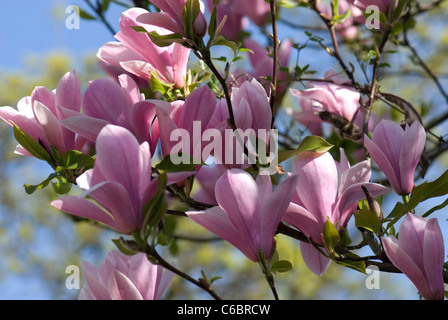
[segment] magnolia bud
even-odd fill
[[[362,186],[362,190],[363,190],[366,196],[366,199],[368,203],[370,211],[373,212],[377,216],[380,221],[382,221],[384,217],[383,214],[381,207],[377,201],[369,192],[364,186]]]

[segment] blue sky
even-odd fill
[[[0,53],[0,70],[15,70],[23,68],[23,61],[31,55],[43,56],[47,53],[57,51],[66,53],[76,60],[88,54],[95,54],[99,47],[109,41],[113,41],[112,34],[101,24],[95,21],[81,20],[79,29],[67,29],[65,21],[70,15],[65,13],[66,6],[75,5],[86,9],[85,1],[77,0],[68,1],[60,0],[28,0],[18,1],[8,0],[1,3],[0,20],[0,42],[2,46]],[[111,4],[107,16],[111,23],[117,29],[121,7]]]
[[[70,30],[66,28],[66,19],[69,15],[65,13],[66,6],[75,5],[85,8],[85,3],[81,0],[64,1],[58,0],[24,0],[20,1],[4,0],[1,2],[0,21],[0,43],[2,44],[0,52],[0,73],[5,70],[9,71],[20,70],[24,67],[23,62],[31,55],[44,56],[49,53],[57,51],[66,53],[76,62],[81,62],[86,55],[95,53],[105,42],[113,41],[113,36],[101,23],[84,20],[80,20],[80,29],[74,29]],[[111,4],[107,18],[117,31],[118,18],[124,8]],[[403,278],[404,287],[409,288],[409,281],[400,275],[399,278]],[[14,286],[14,279],[10,279],[5,283]],[[442,222],[446,224],[445,214]],[[22,294],[18,291],[17,298]],[[430,180],[436,177],[432,175]]]

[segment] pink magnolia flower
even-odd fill
[[[188,59],[190,53],[190,49],[176,43],[166,47],[160,47],[154,44],[150,39],[147,34],[137,32],[130,27],[135,26],[139,26],[144,28],[149,32],[155,31],[161,35],[165,35],[171,33],[167,30],[159,27],[138,22],[136,17],[149,12],[140,8],[131,8],[121,14],[120,21],[120,30],[114,37],[120,42],[111,42],[107,43],[100,48],[97,54],[99,59],[114,66],[120,67],[128,72],[148,81],[151,79],[151,72],[156,71],[159,78],[166,83],[173,83],[176,88],[182,88],[185,83]]]
[[[160,300],[171,282],[174,275],[170,270],[164,270],[160,265],[155,265],[149,262],[145,254],[141,253],[132,256],[128,256],[116,250],[109,252],[104,261],[98,268],[86,261],[82,261],[82,271],[87,283],[82,287],[78,298],[80,300]]]
[[[151,0],[150,2],[159,8],[162,12],[148,12],[144,13],[137,18],[137,21],[143,24],[151,25],[159,27],[181,35],[185,37],[185,29],[183,16],[184,8],[188,0]],[[200,11],[193,24],[193,31],[196,36],[203,37],[207,30],[207,23],[204,14],[204,6],[203,1],[199,0]]]
[[[343,22],[339,23],[335,26],[335,30],[343,37],[347,39],[351,39],[355,38],[358,32],[357,28],[355,24],[356,20],[358,20],[363,14],[361,9],[355,5],[353,5],[353,1],[348,0],[341,0],[338,2],[339,10],[339,14],[342,15],[348,10],[350,10],[350,14]],[[328,16],[332,18],[332,9],[329,3],[323,3],[321,10]]]
[[[301,90],[289,89],[294,96],[298,97],[301,108],[300,112],[292,111],[292,117],[298,122],[308,127],[311,133],[317,135],[321,135],[321,127],[322,121],[318,114],[322,111],[326,111],[337,115],[352,121],[358,109],[358,105],[360,98],[359,92],[344,84],[336,83],[328,81],[313,81],[308,83],[306,90]],[[330,78],[328,80],[333,79],[333,75],[327,72],[326,79],[328,74]]]
[[[269,21],[270,5],[263,0],[221,0],[217,8],[217,14],[218,24],[222,22],[224,16],[228,16],[221,33],[227,40],[235,41],[239,39],[242,30],[246,29],[248,22],[245,18],[249,18],[252,22],[258,26],[263,26]],[[211,12],[213,9],[213,0],[207,0],[208,7]]]
[[[236,1],[230,0],[221,0],[217,7],[217,21],[219,25],[223,20],[226,16],[226,21],[220,33],[225,38],[231,41],[236,41],[240,38],[241,33],[247,26],[248,22],[245,18],[243,13],[239,11],[237,6]],[[213,0],[207,0],[207,8],[211,13],[213,9]]]
[[[215,187],[215,196],[219,205],[204,211],[186,213],[192,220],[225,240],[237,248],[250,259],[256,262],[259,258],[259,250],[261,250],[266,258],[271,257],[275,249],[275,242],[274,238],[277,227],[280,222],[293,194],[297,180],[295,176],[285,179],[273,192],[270,177],[266,175],[259,175],[255,181],[250,174],[240,169],[232,169],[226,171],[218,180]]]
[[[410,126],[406,125],[404,130],[399,124],[391,120],[381,120],[373,132],[372,140],[367,136],[364,137],[365,146],[372,158],[378,165],[383,172],[397,194],[404,195],[411,193],[414,187],[414,178],[415,170],[425,147],[426,137],[425,130],[420,122],[416,121]]]
[[[437,219],[426,219],[414,214],[407,214],[401,224],[399,230],[399,236],[398,240],[393,236],[383,237],[382,242],[386,253],[391,262],[407,276],[415,285],[425,300],[434,299],[444,300],[444,282],[443,278],[444,256],[444,245],[443,236],[438,223]]]
[[[123,74],[118,77],[118,83],[110,78],[102,78],[90,82],[83,96],[83,113],[63,109],[66,118],[60,123],[70,130],[78,134],[94,144],[101,129],[107,124],[113,124],[121,126],[132,132],[140,143],[149,141],[151,154],[154,153],[159,139],[158,122],[155,118],[156,114],[156,108],[154,104],[146,100],[144,96],[135,82],[130,76]]]
[[[250,81],[246,81],[239,87],[232,87],[231,97],[232,107],[234,115],[236,128],[240,130],[241,135],[247,133],[254,134],[256,138],[262,139],[269,148],[271,121],[272,123],[272,112],[270,106],[269,99],[264,88],[255,78]],[[227,103],[225,99],[221,99],[218,104],[212,118],[209,123],[209,128],[215,128],[221,131],[225,135],[224,131],[231,129],[228,123],[229,113]],[[241,163],[241,154],[237,154],[236,147],[232,150],[224,145],[222,154],[218,155],[214,155],[219,163],[232,167]],[[251,147],[250,152],[254,151]]]
[[[255,41],[251,39],[246,39],[244,43],[245,47],[249,49],[253,52],[248,54],[252,69],[251,75],[263,84],[263,78],[270,77],[272,76],[273,66],[273,60],[264,47],[263,47]],[[288,74],[280,69],[280,67],[288,68],[292,44],[292,40],[287,39],[282,41],[279,47],[279,70],[278,74],[277,95],[282,96],[288,85],[285,81],[288,77]],[[270,94],[270,81],[266,81],[265,87],[268,94]]]
[[[166,156],[172,153],[173,148],[181,143],[183,152],[189,151],[190,155],[194,156],[196,161],[205,161],[209,156],[202,156],[202,134],[207,128],[211,118],[215,110],[217,101],[215,96],[208,86],[204,86],[194,90],[185,101],[176,101],[171,104],[163,101],[153,101],[157,106],[157,114],[159,125],[162,154]],[[174,151],[179,152],[179,150]]]
[[[100,222],[124,234],[128,234],[141,229],[143,221],[142,207],[156,194],[158,178],[151,179],[151,155],[148,142],[144,142],[140,145],[134,135],[126,129],[119,126],[108,124],[99,133],[96,143],[96,159],[94,168],[86,171],[75,181],[84,191],[80,196],[67,196],[52,202],[52,206],[70,214]],[[191,172],[183,172],[168,176],[168,184],[180,181],[192,174]],[[87,197],[93,198],[100,206],[87,199]]]
[[[224,165],[216,164],[211,164],[207,165],[202,165],[195,176],[195,181],[200,185],[200,189],[194,194],[194,199],[200,202],[214,205],[218,205],[215,195],[215,187],[216,183],[221,176],[225,173],[227,169]]]
[[[341,150],[341,160],[338,164],[329,153],[320,153],[308,151],[299,154],[294,161],[293,173],[297,175],[299,180],[294,198],[287,210],[283,220],[295,227],[315,243],[323,246],[322,233],[327,218],[341,229],[346,227],[357,206],[357,202],[366,197],[361,187],[364,187],[375,197],[387,192],[388,188],[381,185],[369,182],[371,174],[370,163],[366,160],[351,167],[345,155]],[[310,270],[315,274],[322,275],[328,267],[331,261],[324,257],[310,244],[301,242],[301,250],[304,261]]]
[[[44,87],[36,87],[33,91],[31,95],[23,98],[18,102],[17,110],[10,107],[0,107],[0,118],[11,125],[15,124],[35,141],[41,143],[50,154],[51,152],[50,146],[56,147],[61,154],[74,149],[81,150],[85,143],[85,139],[77,138],[74,133],[62,126],[59,121],[65,118],[62,109],[66,109],[75,112],[79,112],[81,105],[81,93],[78,79],[75,70],[64,75],[60,80],[55,90],[50,90]],[[30,153],[21,146],[18,146],[16,150],[18,154],[30,156]]]

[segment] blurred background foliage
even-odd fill
[[[114,246],[111,239],[121,236],[113,232],[87,222],[79,222],[48,205],[56,196],[49,187],[27,196],[23,187],[25,183],[36,184],[48,176],[50,168],[36,159],[18,156],[13,153],[16,145],[10,126],[0,123],[0,142],[0,299],[77,299],[78,290],[68,290],[65,285],[67,275],[65,271],[68,265],[81,266],[81,261],[85,260],[98,265]],[[162,250],[166,259],[174,262],[178,268],[197,278],[201,276],[201,269],[210,277],[221,276],[213,285],[216,292],[225,299],[272,299],[271,293],[257,264],[250,261],[226,242],[214,239],[214,236],[185,218],[170,216],[169,221],[176,239]],[[282,299],[389,299],[418,298],[415,287],[402,275],[380,273],[380,290],[368,290],[365,284],[366,276],[352,270],[333,264],[321,278],[313,274],[306,268],[301,258],[298,242],[283,235],[277,235],[277,247],[281,259],[289,260],[293,265],[293,270],[284,274],[277,274],[275,278],[277,289]],[[398,51],[387,56],[387,61],[391,67],[382,69],[381,89],[404,97],[413,103],[416,108],[429,119],[434,119],[446,112],[448,102],[425,71],[415,62],[415,58],[406,46],[392,43],[388,49]],[[19,99],[30,94],[35,86],[44,86],[51,89],[56,87],[61,76],[74,68],[74,57],[77,53],[54,52],[44,56],[34,55],[27,58],[20,70],[0,70],[0,106],[16,106]],[[408,31],[410,40],[444,87],[448,89],[448,30],[445,26],[448,15],[447,1],[441,1],[441,5],[428,12],[418,15],[415,27]],[[303,27],[292,30],[290,24],[282,24],[285,36],[297,35],[296,40],[301,44],[306,41],[305,26],[316,25],[310,30],[330,41],[315,16],[307,8],[297,8],[286,12],[283,18],[287,21],[299,21]],[[299,64],[319,65],[318,75],[337,65],[320,47],[311,45],[301,52]],[[165,297],[169,299],[209,299],[207,295],[176,276]],[[83,91],[89,80],[105,76],[98,67],[94,51],[76,69]],[[440,167],[447,168],[447,158],[438,157],[437,170],[428,172],[428,179],[441,175]],[[349,50],[356,49],[356,43],[347,42],[342,48],[344,57],[353,58]],[[296,108],[297,101],[286,97],[282,106]],[[53,11],[54,19],[61,19],[60,6]],[[359,243],[357,231],[353,230],[353,243]],[[446,135],[441,121],[439,134]],[[294,127],[295,132],[300,139],[300,128]],[[117,28],[118,20],[111,23]],[[79,191],[75,188],[71,191],[75,194]],[[383,104],[377,108],[388,108]]]

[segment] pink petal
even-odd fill
[[[65,74],[60,80],[56,89],[55,105],[59,106],[79,112],[81,107],[81,94],[79,82],[76,71],[72,71]]]
[[[259,243],[261,218],[259,209],[261,204],[260,194],[256,183],[252,177],[245,171],[238,169],[232,169],[225,172],[218,180],[215,187],[215,196],[220,207],[226,212],[238,231],[246,238],[248,243],[251,243],[253,248],[260,249],[255,246]]]
[[[402,141],[401,147],[399,153],[400,182],[403,192],[407,194],[411,193],[414,186],[414,180],[415,170],[425,147],[426,139],[426,135],[424,127],[416,120],[406,131]]]
[[[396,169],[381,148],[377,145],[366,135],[364,137],[364,142],[365,146],[373,160],[375,161],[383,172],[393,188],[398,194],[402,194],[401,187],[397,178],[397,174]]]
[[[135,286],[124,274],[117,270],[114,270],[112,275],[108,283],[108,289],[111,294],[113,299],[126,300],[143,300],[142,296]]]
[[[310,270],[310,271],[319,276],[321,276],[328,268],[332,260],[326,258],[321,254],[311,245],[301,241],[300,246],[302,257],[306,265]]]
[[[253,249],[253,245],[246,242],[246,238],[234,225],[225,211],[219,207],[215,207],[208,209],[204,212],[186,212],[187,216],[200,225],[230,243],[238,249],[250,259],[255,262],[258,261],[258,252]]]
[[[140,199],[142,192],[140,188],[142,170],[140,154],[140,146],[136,138],[125,128],[113,125],[108,125],[103,128],[98,136],[96,145],[97,153],[95,168],[98,166],[104,176],[107,180],[117,182],[123,186],[129,194],[132,202],[136,211],[139,211]]]

